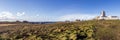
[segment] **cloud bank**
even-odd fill
[[[0,12],[0,21],[12,21],[21,20],[34,21],[64,21],[68,20],[71,21],[75,21],[76,19],[85,20],[93,19],[96,15],[86,14],[70,14],[56,17],[52,16],[46,16],[44,17],[37,14],[38,15],[29,16],[31,15],[25,16],[24,17],[25,13],[26,12],[20,12],[14,13],[7,11],[3,11],[5,12]]]
[[[14,21],[20,19],[17,17],[19,17],[25,14],[23,11],[23,13],[17,12],[17,14],[13,14],[12,12],[6,11],[2,11],[4,12],[0,12],[0,21]]]
[[[59,21],[66,21],[64,20],[75,21],[77,19],[84,20],[88,20],[93,19],[96,15],[84,14],[67,14],[69,15],[65,15],[58,18]]]
[[[15,19],[15,16],[11,13],[7,11],[2,12],[0,14],[0,18],[1,20],[10,19]]]

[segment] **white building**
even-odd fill
[[[117,16],[106,16],[105,11],[102,11],[100,16],[98,16],[94,19],[101,20],[118,20],[120,18]]]

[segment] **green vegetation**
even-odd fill
[[[87,21],[84,21],[70,22],[65,23],[67,22],[60,22],[52,24],[21,24],[8,26],[0,27],[0,29],[3,31],[0,31],[0,40],[119,40],[120,38],[120,33],[119,29],[120,27],[119,23],[120,25],[120,20],[98,20],[100,21],[96,20],[91,20]],[[3,29],[5,30],[2,30]]]

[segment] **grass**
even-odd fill
[[[120,27],[119,23],[120,25],[120,20],[98,20],[100,21],[96,20],[91,20],[87,21],[84,21],[70,22],[65,23],[67,22],[60,22],[52,24],[21,24],[6,26],[1,26],[0,29],[1,30],[3,31],[0,31],[0,40],[119,40],[120,38],[120,33],[119,29]]]

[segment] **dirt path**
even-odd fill
[[[0,26],[6,26],[15,25],[17,24],[0,24]]]

